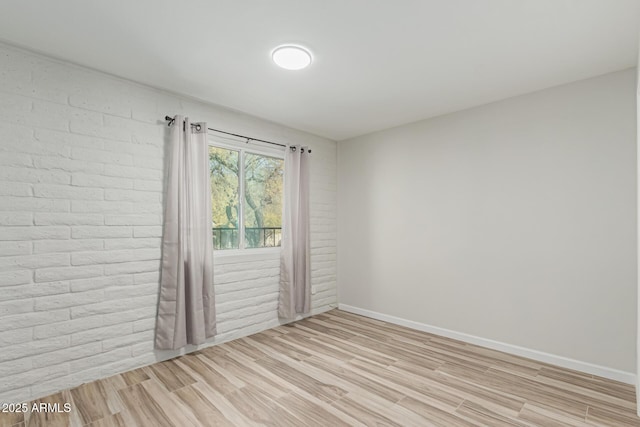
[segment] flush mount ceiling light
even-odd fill
[[[311,53],[306,49],[300,46],[294,45],[282,45],[273,50],[272,55],[273,61],[279,66],[288,70],[300,70],[310,65],[312,61]]]

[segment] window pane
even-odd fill
[[[209,161],[211,176],[211,191],[214,249],[239,249],[239,224],[238,220],[239,204],[239,152],[231,150],[209,146]]]
[[[283,178],[284,160],[255,154],[245,153],[245,208],[244,212],[245,228],[245,247],[251,248],[280,246],[281,238],[282,202]]]

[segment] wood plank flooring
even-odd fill
[[[536,426],[640,426],[640,419],[636,415],[635,392],[632,386],[343,312],[335,310],[298,322],[129,372],[90,383],[40,399],[35,403],[71,403],[71,413],[0,414],[0,426],[127,426],[179,427],[196,426]]]

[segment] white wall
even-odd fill
[[[185,114],[197,121],[207,121],[211,126],[284,143],[300,143],[312,146],[312,279],[314,312],[326,310],[336,305],[336,143],[225,109],[204,104],[110,76],[0,45],[0,378],[0,401],[14,402],[33,398],[175,355],[170,352],[154,353],[153,334],[158,290],[164,156],[167,131],[164,115]],[[277,310],[278,254],[265,259],[252,257],[244,263],[233,259],[216,259],[215,272],[219,342],[278,325]]]
[[[631,380],[636,369],[636,233],[635,70],[627,70],[352,139],[338,144],[338,243],[339,302],[350,306],[630,373]]]
[[[637,226],[637,262],[636,267],[637,281],[637,307],[636,311],[637,331],[636,354],[636,390],[637,412],[640,417],[640,313],[637,312],[640,308],[640,227]],[[637,129],[636,148],[636,156],[637,194],[636,207],[638,215],[636,225],[640,224],[640,140],[640,53],[639,51],[636,81],[636,112],[637,116],[636,125]]]

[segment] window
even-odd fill
[[[209,159],[211,178],[212,216],[214,250],[263,248],[281,246],[282,206],[284,160],[276,154],[268,154],[249,148],[237,148],[221,143],[214,143],[209,148]]]

